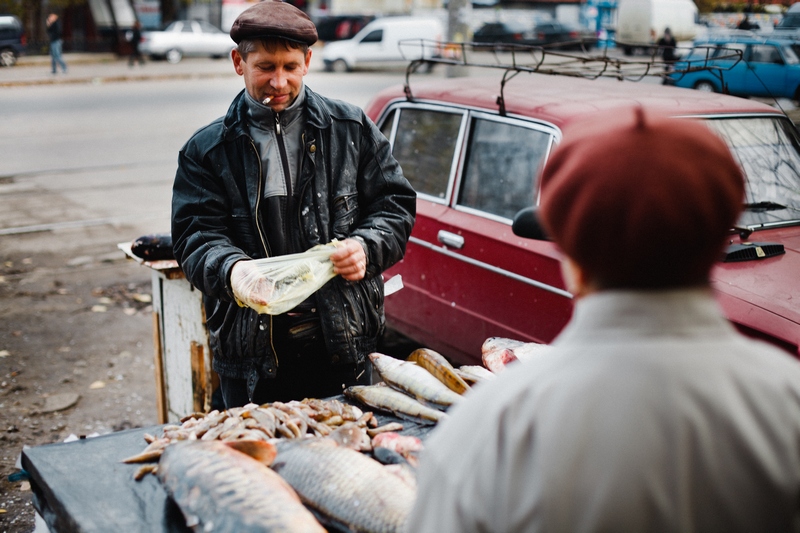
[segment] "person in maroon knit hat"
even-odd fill
[[[535,359],[514,363],[493,380],[476,387],[429,436],[419,469],[418,498],[408,523],[408,531],[790,531],[800,521],[800,366],[789,355],[768,344],[744,337],[722,316],[709,284],[709,273],[745,200],[742,172],[723,141],[697,120],[658,117],[639,108],[623,108],[595,115],[564,129],[562,140],[541,174],[542,191],[539,214],[546,231],[562,251],[565,283],[577,300],[571,321],[553,343]]]

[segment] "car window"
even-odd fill
[[[360,42],[364,43],[382,42],[383,31],[382,29],[372,31],[365,36]]]
[[[392,142],[392,130],[394,122],[395,110],[392,110],[387,116],[380,127],[381,133],[388,139]]]
[[[188,33],[192,33],[193,31],[192,24],[190,23],[186,23],[182,25],[181,32]]]
[[[551,137],[548,133],[508,122],[477,118],[473,122],[463,176],[459,192],[458,205],[511,220],[518,211],[535,203],[535,178],[549,148]]]
[[[756,209],[745,210],[740,221],[740,225],[755,226],[763,224],[777,224],[800,220],[800,142],[797,131],[788,120],[782,120],[771,118],[712,119],[707,122],[726,142],[746,175],[746,203],[765,205],[770,202],[786,208]]]
[[[462,114],[423,109],[403,108],[399,111],[399,119],[393,145],[393,154],[401,166],[406,177],[417,192],[442,199],[446,197],[462,120]]]
[[[751,49],[749,62],[764,63],[783,64],[783,60],[777,48],[774,45],[758,44],[751,45]]]
[[[718,57],[722,56],[728,59],[733,60],[732,54],[733,54],[731,50],[737,50],[741,51],[743,56],[748,46],[744,43],[726,43],[718,45],[714,52],[710,57]],[[705,48],[701,48],[697,51],[701,51],[704,56],[705,54]]]
[[[781,47],[786,64],[793,65],[800,63],[800,59],[797,55],[794,49],[789,45],[785,45]]]

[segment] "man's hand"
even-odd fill
[[[357,281],[363,279],[366,273],[367,259],[364,248],[358,240],[349,238],[337,243],[337,250],[330,257],[334,267],[334,272],[349,281]]]
[[[266,306],[269,302],[270,292],[268,284],[252,260],[243,260],[235,263],[231,270],[230,279],[231,288],[236,298],[240,304],[250,305],[252,304]]]

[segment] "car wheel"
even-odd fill
[[[699,81],[694,85],[694,89],[699,91],[706,92],[717,92],[714,86],[711,82],[703,80],[704,81]]]
[[[16,55],[12,49],[7,49],[0,50],[0,64],[9,67],[15,65],[17,61]]]
[[[177,49],[171,49],[166,52],[166,58],[169,63],[174,64],[180,62],[183,56],[182,52]]]
[[[633,47],[629,46],[625,46],[623,49],[623,52],[625,56],[632,56],[634,52],[634,51]]]
[[[349,66],[345,60],[341,59],[337,59],[331,63],[331,71],[339,73],[348,72],[351,70]]]

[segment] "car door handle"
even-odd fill
[[[446,246],[457,249],[461,249],[464,244],[464,239],[462,236],[449,232],[443,230],[439,230],[437,237],[438,241]]]

